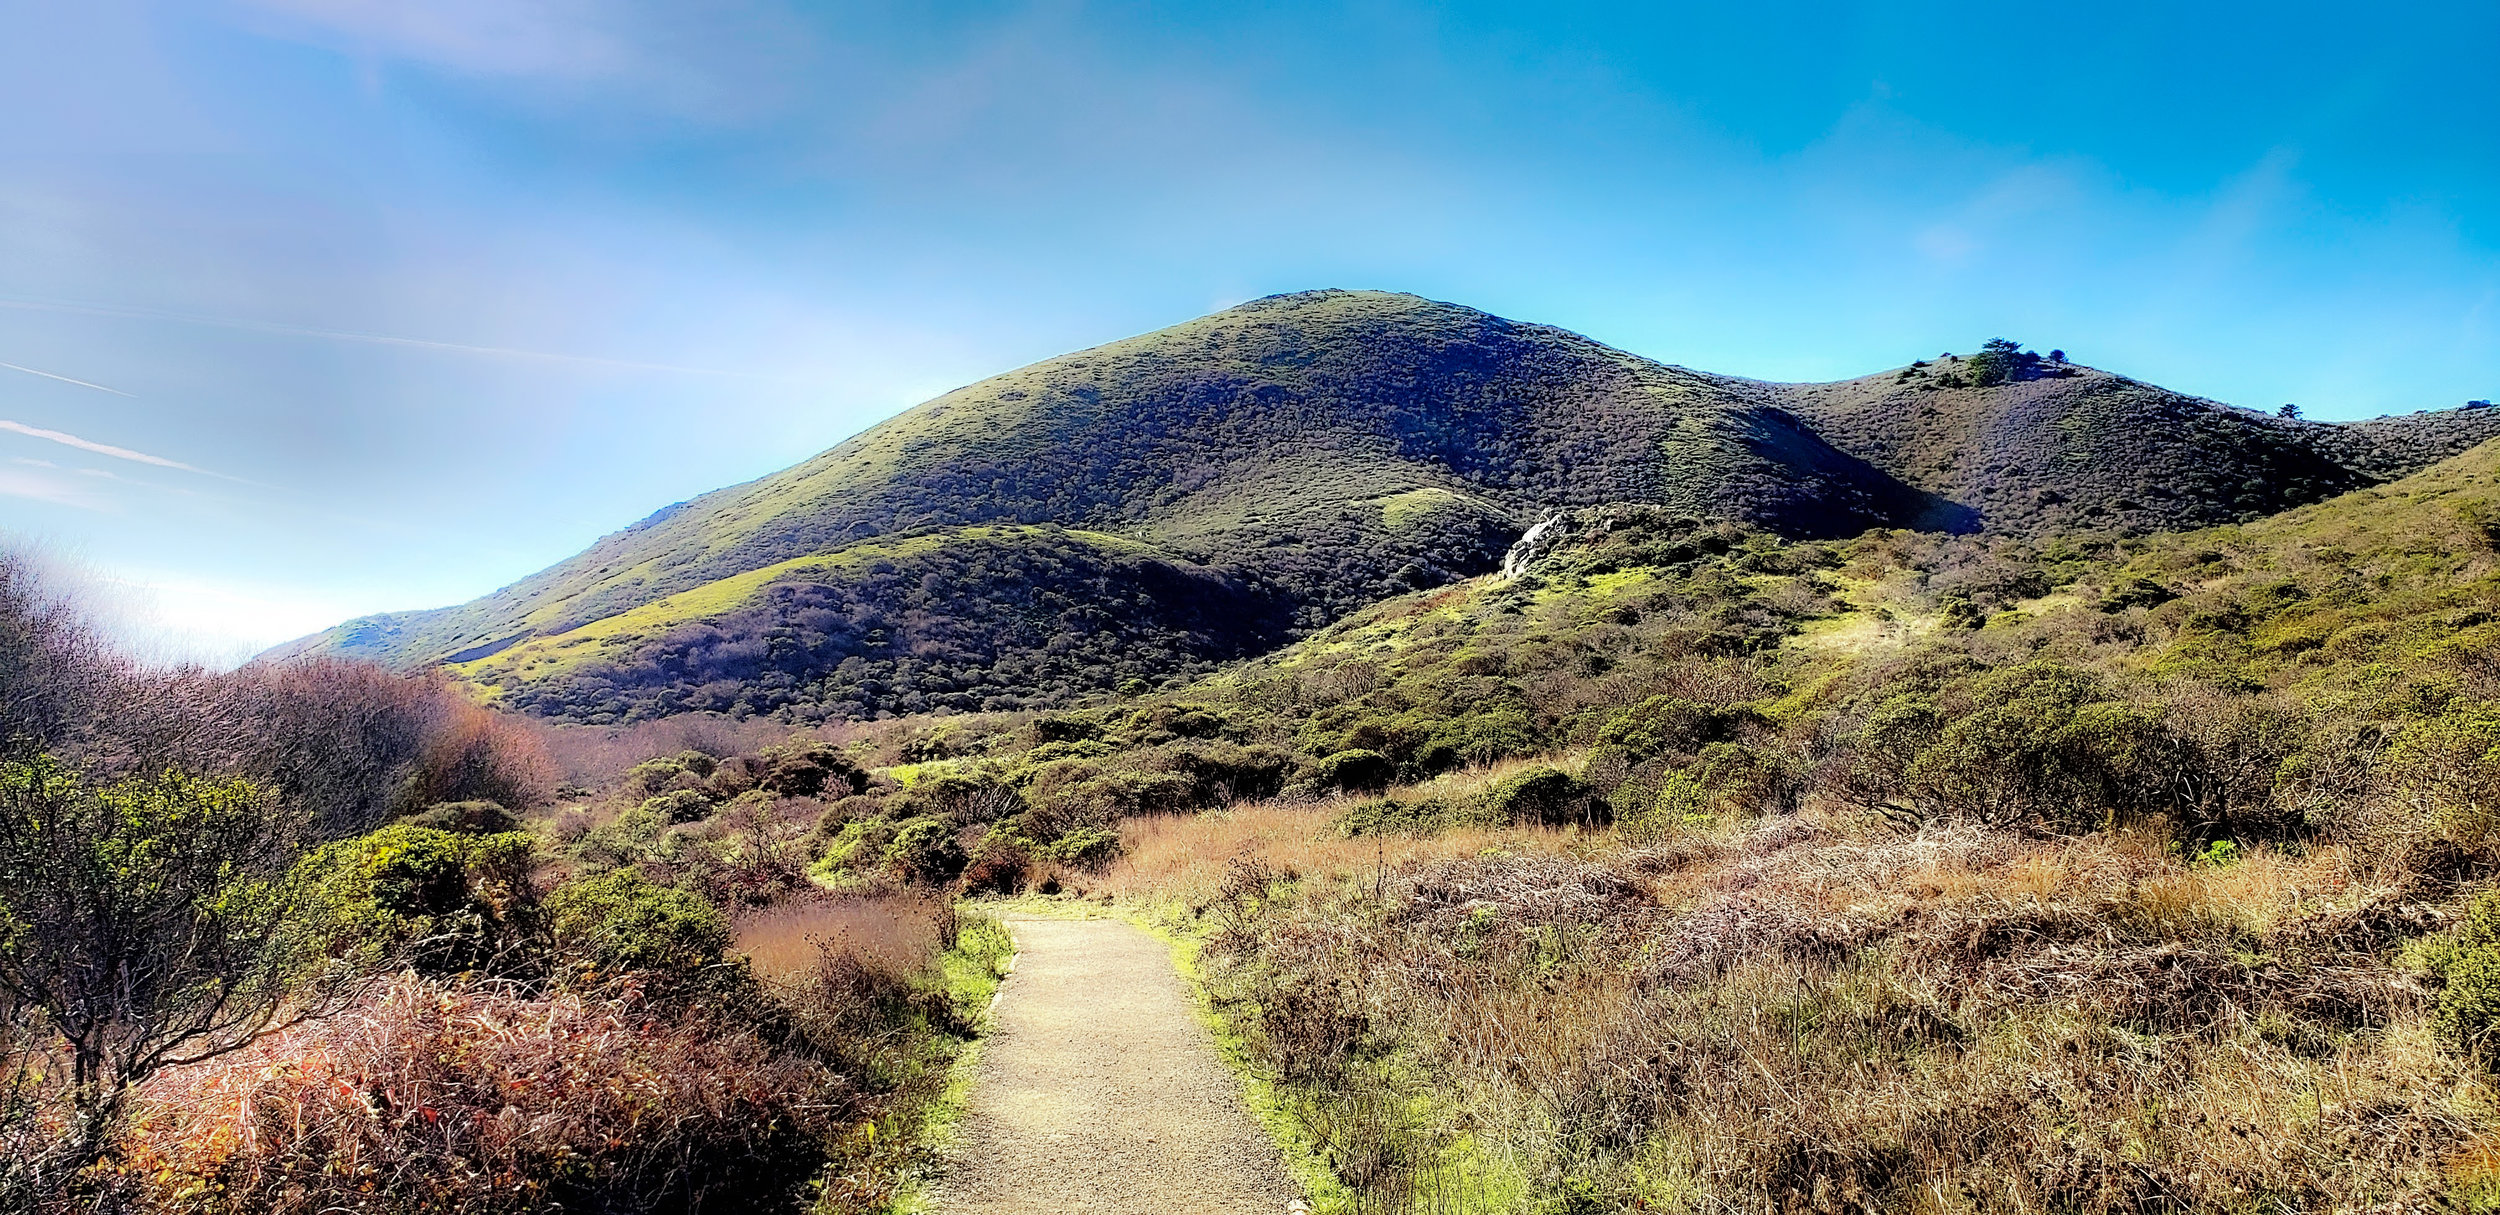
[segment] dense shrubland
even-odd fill
[[[699,711],[800,723],[1055,705],[1131,683],[1191,677],[1280,643],[1286,635],[1289,596],[1277,589],[1137,543],[1053,527],[940,530],[861,546],[820,562],[794,562],[726,609],[655,605],[614,632],[597,629],[505,649],[461,667],[464,677],[498,691],[507,704],[556,720],[604,726]]]
[[[783,943],[806,962],[761,976],[744,960],[723,904],[756,892],[628,865],[572,869],[550,856],[545,821],[560,793],[542,729],[480,709],[441,681],[332,660],[229,673],[149,668],[123,659],[41,589],[27,565],[0,560],[0,670],[9,675],[0,761],[0,1210],[161,1212],[884,1209],[921,1163],[918,1134],[1008,946],[995,924],[962,922],[944,901],[861,902],[877,919],[927,921],[909,949],[862,952],[831,938]],[[756,763],[703,766],[763,802],[847,791],[860,771],[823,747],[773,750]],[[645,765],[631,776],[639,792],[684,793],[684,765]]]

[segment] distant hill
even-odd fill
[[[1835,383],[1767,386],[1772,396],[1840,448],[1923,490],[1972,510],[1984,530],[2035,535],[2071,531],[2155,532],[2245,521],[2414,472],[2500,434],[2500,409],[2458,409],[2342,424],[2297,420],[2220,404],[2090,368],[2021,355],[1986,376],[1997,384],[1976,384],[1970,358],[1946,356],[1930,363]]]
[[[2500,428],[2489,410],[2338,426],[2277,419],[2005,350],[1828,385],[1771,384],[1668,367],[1559,330],[1403,294],[1323,290],[1262,299],[1181,325],[1036,364],[937,397],[786,471],[672,506],[557,565],[465,606],[362,618],[272,651],[265,659],[334,652],[405,665],[445,664],[514,705],[574,721],[613,722],[699,708],[818,717],[1042,706],[1127,683],[1177,678],[1272,646],[1391,595],[1488,571],[1529,524],[1563,508],[1634,501],[1801,538],[1846,536],[1876,525],[1946,531],[2158,530],[2258,516],[2411,471]]]

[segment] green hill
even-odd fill
[[[1848,534],[1875,524],[1951,519],[1950,509],[1833,449],[1790,416],[1706,377],[1637,358],[1574,335],[1409,296],[1336,291],[1269,298],[1165,330],[1037,364],[942,396],[782,473],[668,508],[561,564],[461,608],[363,618],[273,652],[360,654],[398,663],[475,662],[532,638],[552,638],[709,584],[870,539],[983,524],[1062,525],[1154,545],[1172,560],[1204,565],[1281,607],[1288,627],[1311,628],[1389,594],[1487,570],[1529,522],[1559,506],[1629,499],[1657,501],[1801,535]],[[1227,657],[1263,623],[1198,654]],[[618,678],[674,679],[658,670]]]
[[[1199,320],[1015,370],[936,398],[786,471],[666,508],[569,560],[464,606],[359,619],[271,652],[269,659],[332,652],[406,665],[448,664],[510,703],[571,720],[606,722],[696,708],[820,717],[1042,705],[1139,680],[1173,679],[1263,649],[1393,595],[1489,571],[1528,526],[1564,509],[1633,501],[1795,538],[1841,537],[1879,526],[2034,535],[2054,530],[2146,531],[2251,518],[2400,474],[2456,449],[2500,419],[2487,409],[2342,427],[2263,417],[2090,370],[2003,351],[1832,385],[1771,385],[1661,365],[1562,331],[1400,294],[1326,291],[1265,298]],[[1104,624],[1053,597],[1121,605]],[[1171,586],[1191,589],[1168,608],[1155,597]]]
[[[1837,446],[1916,487],[1971,509],[1985,530],[2030,535],[2080,531],[2153,532],[2245,521],[2424,468],[2500,434],[2500,409],[2458,409],[2345,424],[2312,422],[2226,406],[2098,370],[2011,351],[1983,351],[1836,383],[1769,386],[1777,399]]]
[[[652,718],[688,711],[866,718],[888,713],[1017,709],[1133,682],[1189,674],[1275,645],[1286,637],[1285,604],[1216,569],[1194,564],[1144,542],[1057,527],[1016,525],[932,530],[869,541],[724,578],[571,630],[514,644],[493,654],[450,664],[451,670],[510,705],[550,716],[605,721]]]

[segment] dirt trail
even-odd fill
[[[947,1169],[932,1191],[933,1206],[942,1215],[1042,1212],[1088,1212],[1121,1215],[1281,1215],[1300,1194],[1281,1168],[1274,1146],[1243,1106],[1239,1081],[1222,1061],[1182,988],[1167,947],[1125,922],[1007,918],[1021,955],[998,1000],[996,1032],[983,1049],[971,1100]]]

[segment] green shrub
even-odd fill
[[[778,794],[789,797],[840,797],[862,792],[867,787],[868,775],[832,744],[810,741],[764,748],[756,757],[761,769],[760,784]]]
[[[1098,723],[1078,717],[1042,717],[1034,721],[1031,726],[1037,744],[1071,743],[1099,739],[1102,728]]]
[[[972,894],[1014,894],[1022,890],[1034,856],[1026,842],[1010,833],[993,828],[971,853],[961,875],[964,892]]]
[[[1040,810],[1064,821],[1104,821],[1146,814],[1180,813],[1198,809],[1198,782],[1184,772],[1149,772],[1126,769],[1107,770],[1082,762],[1064,761],[1037,775],[1031,789],[1031,802]]]
[[[2063,828],[2090,829],[2107,816],[2115,784],[2121,783],[2132,765],[2134,742],[2151,725],[2148,717],[2106,699],[2101,679],[2092,673],[2048,660],[1987,673],[1969,686],[1956,713],[1940,716],[1934,706],[1896,699],[1875,715],[1898,745],[1924,744],[1901,772],[1906,790],[1932,812],[2000,825],[2035,819]]]
[[[1176,737],[1197,738],[1214,738],[1225,730],[1227,723],[1221,715],[1203,706],[1166,704],[1138,710],[1129,720],[1126,727],[1133,733],[1149,736],[1167,733]]]
[[[1617,745],[1605,744],[1592,748],[1583,758],[1582,778],[1597,795],[1609,797],[1630,778],[1641,762],[1640,758],[1628,749]]]
[[[624,779],[624,787],[627,792],[646,797],[655,795],[670,787],[679,777],[690,775],[687,766],[676,757],[662,757],[643,761],[628,771]]]
[[[1099,758],[1115,754],[1117,750],[1112,745],[1093,739],[1075,739],[1046,742],[1025,753],[1021,758],[1022,764],[1035,766],[1059,760]]]
[[[1338,816],[1335,822],[1336,833],[1345,838],[1388,835],[1426,836],[1454,826],[1454,815],[1450,806],[1439,798],[1427,798],[1411,801],[1377,798],[1352,806]]]
[[[1164,746],[1140,758],[1141,763],[1164,771],[1184,774],[1192,781],[1188,808],[1195,809],[1275,796],[1298,761],[1292,753],[1270,745],[1243,746],[1220,739]]]
[[[727,920],[717,908],[697,894],[653,883],[633,869],[622,870],[561,885],[546,897],[543,908],[550,944],[564,965],[564,977],[571,982],[595,982],[629,972],[644,975],[672,988],[696,982],[706,969],[719,965],[732,942]]]
[[[1727,725],[1726,714],[1716,708],[1676,696],[1653,696],[1616,713],[1599,731],[1597,742],[1621,747],[1635,756],[1688,753],[1707,742],[1722,737]]]
[[[653,811],[637,808],[623,811],[609,822],[590,829],[571,847],[574,859],[592,869],[602,871],[630,866],[656,854],[663,834],[669,824],[667,818]]]
[[[2431,809],[2443,834],[2466,847],[2481,847],[2500,835],[2500,711],[2478,707],[2407,725],[2388,749],[2386,763],[2397,784]]]
[[[1041,851],[1046,858],[1074,868],[1091,869],[1106,864],[1120,855],[1124,846],[1118,832],[1094,828],[1081,828],[1070,832],[1044,846]]]
[[[1487,764],[1538,750],[1546,744],[1524,707],[1505,702],[1476,706],[1452,706],[1449,710],[1417,711],[1406,716],[1425,716],[1433,726],[1423,746],[1416,751],[1416,766],[1427,772],[1443,771],[1464,764]]]
[[[1550,766],[1536,765],[1516,771],[1490,784],[1479,797],[1486,817],[1498,823],[1556,825],[1577,823],[1598,824],[1611,820],[1611,809],[1579,780]]]
[[[499,804],[491,801],[461,801],[436,804],[403,821],[408,825],[476,835],[490,835],[516,831],[522,828],[521,819]]]
[[[1639,845],[1658,844],[1688,831],[1709,830],[1717,825],[1717,818],[1709,812],[1710,798],[1703,784],[1690,772],[1678,770],[1669,773],[1648,806],[1619,823],[1619,831],[1627,841]]]
[[[883,860],[896,835],[896,825],[888,819],[871,817],[844,822],[824,844],[816,859],[816,872],[827,876],[855,871]]]
[[[299,862],[295,873],[312,891],[311,902],[335,955],[406,963],[423,973],[445,974],[477,969],[514,944],[529,928],[535,838],[524,832],[471,835],[403,823],[318,848]]]
[[[956,828],[940,819],[916,818],[898,824],[884,854],[884,861],[908,880],[937,884],[951,881],[967,864],[968,858],[956,837]]]
[[[699,821],[710,816],[713,810],[712,802],[700,792],[679,788],[645,800],[640,807],[643,812],[652,814],[669,823],[683,823]]]
[[[2141,576],[2128,576],[2113,583],[2095,602],[2094,606],[2103,613],[2116,613],[2138,607],[2155,607],[2179,598],[2179,593],[2162,584]]]
[[[2464,922],[2443,938],[2435,938],[2416,947],[2415,960],[2442,984],[2437,999],[2436,1025],[2444,1037],[2460,1048],[2492,1061],[2487,1051],[2493,1030],[2500,1025],[2500,892],[2484,892],[2469,905]]]
[[[946,772],[924,777],[892,798],[889,804],[891,814],[899,820],[924,817],[944,820],[954,825],[985,824],[1005,819],[1026,809],[1024,796],[1011,786],[986,775]]]
[[[1706,745],[1691,766],[1692,778],[1710,792],[1708,812],[1716,814],[1794,813],[1812,778],[1804,763],[1785,750],[1734,743],[1718,742]]]
[[[1394,777],[1396,764],[1389,757],[1375,750],[1351,749],[1332,754],[1320,760],[1315,767],[1315,777],[1321,788],[1335,790],[1376,791],[1387,787]]]

